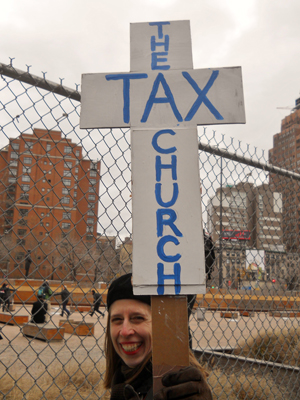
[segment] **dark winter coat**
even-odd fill
[[[68,304],[68,302],[70,297],[70,293],[66,288],[64,289],[60,292],[59,293],[55,293],[54,296],[56,296],[60,295],[61,297],[62,302],[66,304]]]
[[[94,305],[100,305],[102,301],[102,297],[99,293],[95,292],[93,295],[94,301]]]
[[[32,315],[31,322],[40,323],[45,323],[45,316],[47,312],[46,305],[43,300],[39,299],[37,301],[33,303],[31,314]]]
[[[26,257],[25,262],[25,268],[29,268],[32,262],[32,260],[30,255],[29,253]]]
[[[8,300],[10,298],[11,294],[11,289],[7,286],[3,286],[3,284],[0,290],[0,294],[1,298],[4,302]]]
[[[153,379],[152,374],[152,364],[153,363],[149,362],[138,376],[133,382],[130,382],[130,384],[139,395],[140,397],[146,400],[153,399],[153,388],[152,383]],[[130,368],[125,365],[120,365],[120,366],[115,373],[113,378],[111,392],[111,396],[110,400],[125,400],[124,392],[125,382],[127,380],[136,372],[135,368]]]
[[[204,238],[205,258],[205,266],[206,274],[208,275],[208,279],[211,279],[212,269],[213,271],[213,265],[215,261],[215,256],[214,245],[211,237],[205,233],[204,234]]]

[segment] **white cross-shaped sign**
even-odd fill
[[[100,128],[131,127],[133,202],[133,282],[135,294],[192,294],[205,292],[205,272],[199,167],[197,139],[197,125],[245,123],[241,67],[193,70],[190,30],[189,21],[174,21],[131,24],[131,73],[118,73],[84,74],[82,80],[81,113],[80,128]]]

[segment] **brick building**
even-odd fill
[[[32,134],[24,133],[16,138],[10,140],[8,145],[0,151],[0,175],[1,179],[0,192],[1,221],[0,232],[2,248],[8,249],[9,256],[3,257],[1,265],[3,274],[11,278],[24,276],[24,262],[27,250],[31,250],[32,261],[30,278],[48,277],[54,279],[75,278],[74,274],[79,273],[82,268],[87,269],[89,253],[88,249],[96,242],[100,173],[100,162],[83,158],[81,147],[65,137],[58,131],[49,131],[41,129],[34,129]],[[67,255],[75,260],[73,267],[67,261]]]

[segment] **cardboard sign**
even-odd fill
[[[87,74],[82,77],[81,113],[80,128],[98,128],[131,127],[133,197],[133,285],[135,294],[166,295],[205,293],[205,271],[202,218],[197,138],[197,124],[206,124],[244,123],[245,119],[241,72],[240,67],[193,70],[192,53],[189,21],[164,21],[145,23],[131,24],[131,73],[115,73]]]
[[[245,123],[245,119],[241,72],[241,67],[229,68],[193,70],[137,73],[103,74],[87,74],[82,76],[82,99],[80,128],[140,127],[144,128],[161,127],[183,127],[200,125]]]
[[[204,244],[203,239],[200,187],[199,164],[197,146],[197,132],[196,128],[185,129],[132,130],[131,136],[134,150],[132,154],[133,208],[133,271],[134,293],[139,294],[169,294],[167,295],[201,293],[205,292]]]

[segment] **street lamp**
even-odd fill
[[[222,245],[222,205],[223,201],[222,197],[222,191],[223,171],[223,158],[221,155],[221,163],[220,182],[220,223],[219,242],[219,288],[222,288],[223,284],[223,278],[222,259],[222,250],[223,252]]]

